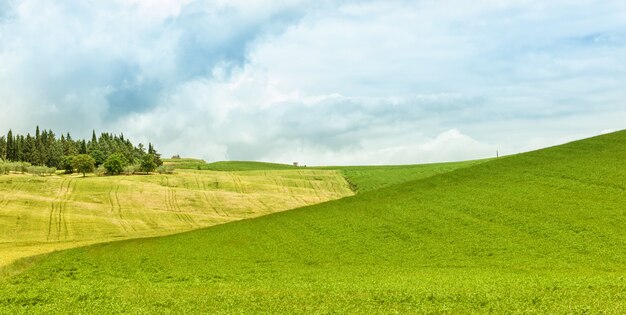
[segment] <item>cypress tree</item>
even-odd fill
[[[23,154],[24,138],[24,136],[23,135],[19,135],[17,136],[16,137],[16,161],[24,161],[26,160]]]
[[[7,135],[7,152],[6,156],[7,160],[12,161],[16,161],[15,151],[16,153],[14,140],[13,136],[12,131],[10,129]]]
[[[82,140],[80,145],[79,154],[87,154],[87,148],[86,141],[84,140]]]
[[[0,139],[0,159],[5,160],[6,160],[6,145],[7,145],[5,136],[1,136]]]

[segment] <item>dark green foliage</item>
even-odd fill
[[[163,165],[163,161],[161,159],[161,155],[157,153],[157,152],[152,144],[153,143],[149,143],[148,150],[148,154],[152,155],[154,157],[154,161],[156,165],[157,166],[161,166]]]
[[[63,156],[75,156],[79,154],[89,154],[95,161],[96,166],[103,164],[110,155],[116,153],[122,154],[126,160],[132,163],[141,161],[144,155],[151,154],[157,166],[162,164],[160,156],[151,143],[147,154],[141,143],[136,147],[122,135],[114,135],[104,132],[97,138],[94,130],[90,141],[80,140],[73,140],[69,132],[57,139],[54,133],[49,130],[41,130],[37,127],[34,135],[14,135],[10,129],[6,137],[0,137],[0,159],[16,162],[27,162],[37,166],[45,166],[68,170],[68,162],[63,160]]]
[[[95,161],[90,155],[84,154],[79,154],[73,158],[72,165],[73,169],[74,169],[78,172],[83,174],[83,176],[86,176],[86,173],[90,173],[94,171],[95,167]]]
[[[7,135],[6,146],[6,160],[11,161],[16,161],[18,160],[16,146],[15,142],[13,137],[12,130],[9,130]]]
[[[59,169],[63,169],[67,175],[73,173],[73,162],[74,156],[63,156],[59,164]]]
[[[124,166],[125,168],[128,164],[128,160],[123,155],[119,153],[115,153],[115,154],[110,155],[104,163],[103,165],[106,170],[107,174],[114,175],[121,174],[124,170]]]
[[[85,140],[81,140],[79,144],[79,154],[87,154],[87,146]]]
[[[94,149],[89,151],[89,155],[94,159],[96,167],[100,166],[101,165],[105,162],[107,158],[103,152],[98,149]]]
[[[142,157],[139,168],[139,171],[148,174],[149,172],[153,172],[156,168],[157,167],[156,160],[155,156],[151,154],[147,154]]]
[[[6,154],[7,144],[6,139],[4,136],[0,136],[0,160],[6,160]]]

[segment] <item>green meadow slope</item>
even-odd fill
[[[357,192],[363,192],[378,189],[392,185],[422,179],[452,171],[458,169],[467,167],[488,161],[489,160],[477,160],[473,161],[469,161],[442,163],[407,165],[360,166],[319,167],[315,169],[334,170],[341,171],[353,187]]]
[[[64,313],[68,311],[94,313],[255,313],[395,313],[597,313],[624,314],[626,306],[626,132],[619,132],[542,150],[479,163],[437,175],[385,186],[384,171],[368,179],[375,183],[355,196],[321,204],[166,237],[132,240],[91,246],[57,253],[22,264],[25,270],[0,282],[0,313]]]

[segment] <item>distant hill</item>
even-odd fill
[[[262,170],[282,170],[297,169],[299,168],[292,165],[262,162],[244,161],[223,161],[210,163],[206,163],[204,160],[183,158],[184,159],[165,159],[163,163],[175,166],[176,168],[183,169],[209,170],[218,171],[239,171]]]

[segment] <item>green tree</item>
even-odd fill
[[[48,158],[47,165],[48,167],[52,167],[59,168],[59,165],[63,156],[63,146],[61,142],[59,141],[55,141],[50,143],[48,153]]]
[[[24,157],[26,162],[29,162],[34,165],[40,165],[39,161],[37,158],[36,143],[34,138],[32,138],[30,134],[27,134],[26,138],[25,139],[23,150]]]
[[[6,138],[4,136],[0,136],[0,159],[5,160],[6,160],[7,146]]]
[[[154,156],[154,159],[157,166],[162,166],[163,164],[162,160],[161,159],[161,155],[155,150],[153,145],[150,143],[149,142],[148,153]]]
[[[155,156],[151,154],[145,154],[141,160],[140,167],[139,171],[147,173],[146,174],[153,171],[156,169],[157,165],[155,161]]]
[[[9,130],[7,136],[7,147],[6,160],[11,161],[17,161],[16,148],[16,144],[15,144],[13,135],[12,130]]]
[[[106,157],[104,153],[98,149],[94,149],[89,151],[89,154],[95,161],[96,168],[97,167],[101,165],[106,161]]]
[[[124,171],[124,167],[128,164],[128,160],[122,154],[118,153],[114,153],[107,158],[103,165],[106,170],[107,174],[116,175],[121,173]]]
[[[60,161],[59,166],[58,168],[64,170],[66,174],[70,174],[73,173],[73,162],[74,156],[63,156]]]
[[[95,168],[95,160],[90,156],[86,154],[79,154],[73,158],[72,165],[72,166],[77,172],[82,173],[84,178],[86,175],[86,173],[93,172]]]
[[[79,148],[79,154],[87,154],[87,146],[85,140],[81,140],[83,141],[80,141]]]

